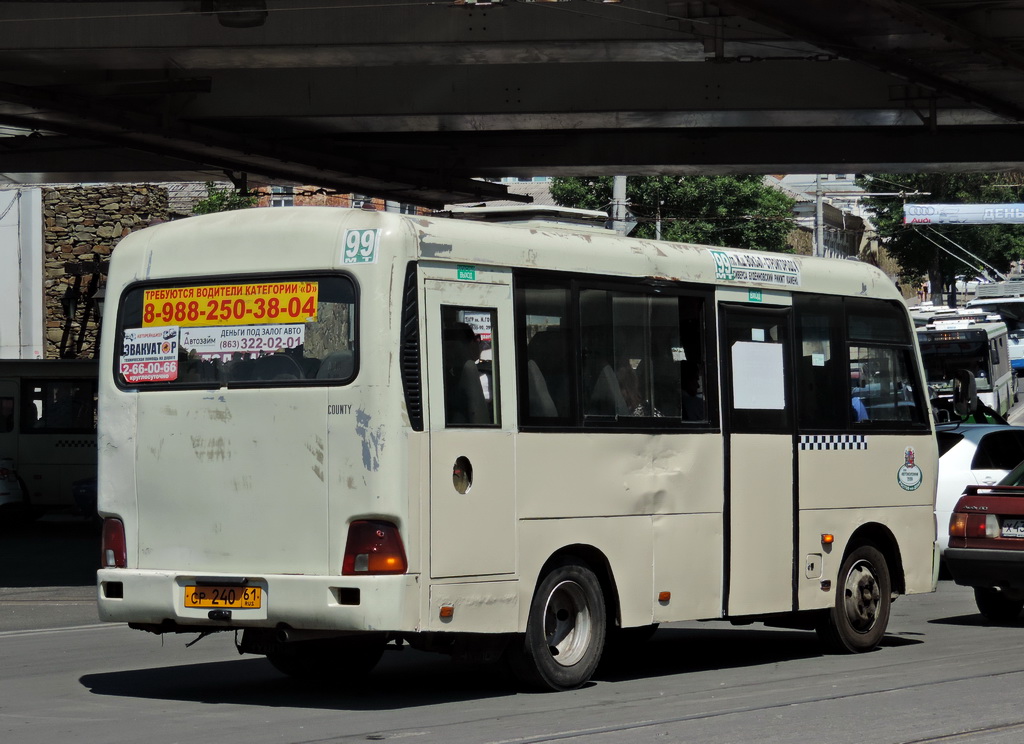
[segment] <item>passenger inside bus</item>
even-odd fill
[[[21,412],[21,430],[26,430],[37,427],[39,423],[39,418],[38,409],[34,401],[28,397],[22,399]]]
[[[568,416],[569,398],[569,372],[568,368],[569,358],[568,343],[569,339],[565,330],[561,326],[537,332],[528,344],[527,356],[530,361],[534,362],[541,375],[549,397],[554,406],[556,415],[561,417]]]
[[[643,416],[658,415],[651,410],[650,403],[642,395],[640,391],[640,385],[638,376],[629,359],[622,359],[616,367],[616,374],[622,398],[625,404],[627,415],[634,416]]]
[[[476,335],[467,323],[455,322],[445,326],[443,332],[443,361],[446,422],[450,424],[492,424],[491,413],[484,396],[477,365],[480,354],[480,345]]]
[[[681,399],[682,419],[692,421],[705,421],[705,415],[703,395],[700,391],[700,367],[693,361],[681,361],[680,366],[680,372],[682,380],[682,394]]]

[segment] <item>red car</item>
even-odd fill
[[[1018,467],[998,485],[969,485],[954,508],[949,525],[949,546],[944,555],[950,573],[957,584],[974,588],[976,603],[981,614],[990,621],[1003,623],[1015,620],[1024,606],[1024,487],[1019,476],[1014,477],[1022,468]]]

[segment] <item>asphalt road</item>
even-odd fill
[[[33,525],[49,536],[50,547],[40,553],[40,535],[2,533],[0,541],[0,742],[7,744],[225,742],[320,744],[406,739],[419,742],[524,744],[531,742],[643,743],[648,742],[871,743],[1016,744],[1024,739],[1024,621],[1005,627],[987,625],[976,612],[970,590],[941,581],[938,593],[902,598],[894,605],[889,634],[876,652],[855,656],[823,656],[812,633],[710,623],[680,623],[664,627],[631,658],[602,667],[592,684],[578,691],[555,694],[524,693],[496,666],[459,665],[444,657],[409,650],[389,652],[373,673],[338,689],[310,688],[278,674],[263,658],[237,655],[231,634],[217,634],[186,647],[196,636],[159,637],[97,622],[91,580],[98,536],[88,524]],[[15,579],[27,568],[38,583]]]

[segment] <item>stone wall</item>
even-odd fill
[[[45,339],[47,358],[58,358],[65,326],[69,325],[66,355],[87,358],[96,356],[96,323],[90,318],[79,348],[79,341],[86,302],[80,300],[75,318],[68,322],[61,300],[75,283],[75,272],[84,273],[80,280],[80,290],[87,293],[94,278],[92,269],[94,264],[105,264],[117,243],[126,235],[136,230],[166,221],[168,217],[168,201],[166,189],[157,186],[132,184],[117,184],[97,186],[56,186],[43,188],[44,296],[46,324]]]

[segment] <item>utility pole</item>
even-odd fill
[[[815,256],[825,256],[826,254],[823,238],[824,233],[823,224],[823,193],[820,174],[816,174],[815,179],[815,224],[813,254]]]
[[[616,233],[624,236],[627,230],[626,221],[626,176],[613,176],[613,183],[612,202],[611,207],[613,228]]]

